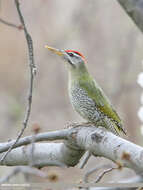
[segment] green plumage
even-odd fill
[[[98,109],[106,115],[114,120],[119,123],[121,123],[121,119],[119,117],[117,113],[113,108],[111,104],[102,90],[94,80],[90,80],[92,81],[79,81],[79,83],[81,87],[82,88],[86,91],[89,97],[94,100],[96,105],[97,105]]]
[[[114,133],[120,136],[120,132],[126,133],[122,125],[122,122],[119,116],[104,93],[103,91],[97,83],[89,73],[84,63],[79,63],[81,64],[77,67],[69,67],[69,93],[70,99],[74,109],[85,119],[89,122],[94,123],[98,126],[102,126],[106,128]],[[99,117],[98,114],[95,114],[95,112],[99,112]],[[96,115],[97,116],[95,118],[94,115]]]
[[[119,131],[123,131],[125,134],[125,132],[122,126],[122,122],[119,116],[115,110],[101,88],[99,86],[94,79],[92,79],[85,81],[83,80],[79,81],[79,83],[80,87],[86,91],[88,95],[95,103],[95,104],[100,112],[101,112],[109,118],[116,129],[117,133],[119,133]]]
[[[47,46],[46,47],[46,48],[60,56],[66,61],[68,67],[69,73],[69,84],[68,88],[70,100],[73,107],[81,116],[89,122],[95,124],[96,127],[100,126],[104,127],[117,135],[120,135],[120,132],[126,133],[123,127],[122,122],[120,118],[103,91],[97,83],[93,78],[88,72],[85,62],[86,62],[84,56],[80,53],[76,51],[72,50],[60,50]],[[96,68],[96,63],[95,66]]]

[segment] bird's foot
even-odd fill
[[[66,128],[68,128],[79,127],[81,124],[77,122],[73,122],[71,123],[67,123]]]
[[[84,122],[80,123],[80,126],[90,127],[94,125],[95,125],[95,123],[89,122]]]
[[[83,127],[81,126],[90,127],[96,124],[92,123],[93,122],[79,122],[81,123],[77,122],[74,122],[69,124],[68,123],[67,128],[74,127],[81,127],[79,126]]]

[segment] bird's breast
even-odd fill
[[[93,120],[97,119],[98,116],[99,118],[99,113],[96,106],[94,101],[89,97],[86,91],[77,84],[72,84],[74,85],[69,85],[69,95],[71,103],[74,109],[85,119],[93,121]]]

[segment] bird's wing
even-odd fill
[[[89,82],[85,81],[86,82],[81,82],[81,84],[80,84],[82,88],[86,91],[89,97],[92,98],[100,111],[102,112],[114,121],[118,123],[119,125],[123,125],[122,124],[121,120],[117,113],[112,106],[110,102],[106,96],[103,91],[95,81],[91,81],[91,79]]]

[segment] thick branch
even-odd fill
[[[33,165],[37,167],[52,166],[75,166],[78,162],[79,160],[82,156],[84,152],[80,150],[76,149],[78,150],[68,148],[64,143],[35,143],[34,156],[33,154],[34,161]],[[32,145],[28,145],[30,146],[23,146],[12,150],[5,159],[3,163],[1,164],[9,166],[24,165],[28,165],[31,157],[31,151]]]
[[[143,148],[137,145],[119,137],[109,132],[105,131],[100,128],[90,127],[85,127],[80,129],[79,129],[76,136],[76,141],[79,147],[82,149],[90,151],[93,155],[98,156],[102,156],[111,160],[123,166],[123,167],[127,167],[132,169],[137,173],[142,173],[143,171]]]
[[[119,4],[122,6],[125,11],[131,18],[139,29],[143,32],[143,0],[118,0]]]
[[[60,165],[75,166],[79,161],[79,160],[85,151],[89,151],[95,156],[101,156],[109,159],[113,161],[119,165],[133,169],[136,173],[141,175],[143,172],[143,148],[135,144],[130,142],[102,129],[103,128],[97,128],[93,126],[89,127],[77,127],[63,130],[61,133],[59,131],[60,136],[61,135],[59,139],[67,139],[64,143],[35,143],[35,148],[33,157],[34,159],[34,164],[39,167],[49,165]],[[29,146],[24,146],[15,149],[10,152],[3,165],[27,165],[30,159],[30,155],[31,145],[27,145]],[[54,140],[54,135],[51,139],[50,134],[53,136],[54,132],[50,132],[45,135],[46,133],[40,134],[35,137],[36,141],[49,140]],[[26,137],[19,140],[19,145],[22,146],[22,140],[25,144],[27,138],[29,143],[31,137]],[[58,131],[55,133],[55,139],[58,139]],[[1,144],[0,147],[5,146],[5,144]],[[62,136],[63,131],[66,133]]]
[[[34,139],[35,142],[44,141],[60,140],[62,140],[67,139],[70,132],[68,129],[64,129],[62,130],[50,132],[42,133],[37,134]],[[12,149],[18,147],[22,146],[23,145],[27,145],[31,143],[33,139],[33,135],[29,136],[27,136],[23,138],[19,139],[19,141],[14,145]],[[0,153],[7,151],[15,141],[16,140],[12,140],[12,141],[4,143],[1,143],[0,146]]]

